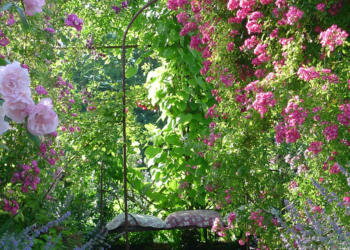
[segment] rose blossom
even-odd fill
[[[57,114],[52,110],[53,105],[51,99],[47,98],[44,98],[34,107],[29,115],[28,120],[28,131],[35,135],[42,136],[45,134],[48,134],[54,132],[57,128],[59,122]]]
[[[5,115],[6,114],[5,110],[1,105],[0,108],[0,135],[1,135],[8,130],[9,127],[9,123],[4,121]]]
[[[3,105],[4,108],[6,112],[6,115],[14,121],[18,123],[24,123],[26,118],[35,104],[31,97],[25,94],[20,93],[16,98],[8,98]]]
[[[319,11],[322,12],[325,10],[325,4],[323,3],[318,3],[320,4],[316,4],[318,5],[316,6]]]
[[[27,69],[22,68],[19,62],[16,61],[11,64],[4,66],[0,66],[0,92],[5,100],[9,98],[16,98],[19,93],[26,94],[30,97],[31,93],[29,86],[30,82],[29,74]]]
[[[45,0],[24,0],[23,3],[25,6],[25,13],[30,16],[33,16],[35,12],[42,12],[42,6],[46,5],[45,4]]]

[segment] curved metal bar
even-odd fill
[[[126,44],[125,46],[126,41],[126,37],[129,30],[131,26],[140,13],[152,4],[158,1],[159,0],[152,0],[152,1],[148,3],[143,7],[135,14],[130,22],[127,27],[124,34],[122,46],[122,80],[123,100],[124,114],[122,122],[123,124],[123,158],[124,180],[124,191],[125,213],[125,224],[126,246],[126,250],[129,250],[128,227],[128,217],[127,196],[127,175],[126,154],[126,141],[127,143],[126,136],[126,109],[125,82],[125,62]]]

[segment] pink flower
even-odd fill
[[[348,196],[347,196],[343,198],[343,203],[345,206],[349,206],[350,204],[350,197]]]
[[[6,101],[5,101],[3,106],[6,112],[6,115],[14,121],[18,123],[24,123],[26,118],[33,108],[35,104],[30,95],[19,93],[21,94],[17,95],[15,98],[9,97],[8,96]]]
[[[11,17],[8,19],[6,24],[10,26],[16,23],[16,22],[13,17],[14,16]]]
[[[244,245],[245,244],[243,240],[241,239],[240,238],[239,243],[240,245]]]
[[[2,37],[0,40],[0,45],[5,47],[6,46],[10,43],[10,41],[8,37]]]
[[[68,17],[69,18],[65,19],[65,23],[68,27],[69,26],[73,27],[77,29],[77,31],[81,31],[82,29],[83,24],[83,20],[78,18],[76,14],[73,13],[73,14],[68,15]]]
[[[51,133],[52,136],[57,137],[57,132],[55,131]]]
[[[29,70],[28,71],[28,73],[30,69],[28,65],[24,64],[22,64],[22,68]]]
[[[16,61],[11,64],[4,66],[0,66],[0,92],[5,100],[9,98],[16,98],[18,94],[22,93],[23,94],[31,95],[30,86],[29,88],[30,80],[29,75],[27,69],[22,68],[19,62]]]
[[[64,133],[66,130],[66,129],[63,125],[63,127],[61,127],[61,129]]]
[[[33,16],[35,12],[42,12],[42,6],[46,5],[45,4],[45,0],[24,0],[23,2],[25,6],[25,13],[30,16]]]
[[[79,126],[76,126],[76,130],[80,132],[81,130]]]
[[[70,83],[69,82],[68,86],[70,89],[74,89],[73,85]]]
[[[72,127],[69,127],[70,132],[74,132],[76,130]]]
[[[50,159],[48,160],[50,165],[54,165],[55,164],[55,160],[54,159]]]
[[[28,131],[36,135],[43,136],[44,134],[48,134],[53,132],[56,130],[59,123],[58,117],[56,113],[52,110],[53,105],[51,99],[47,98],[44,98],[34,107],[28,118]]]
[[[51,28],[46,28],[45,30],[53,34],[55,33],[55,29]]]
[[[318,10],[321,12],[323,12],[325,9],[325,4],[323,3],[319,3],[319,5],[318,3],[316,7],[317,9]]]

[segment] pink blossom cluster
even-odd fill
[[[283,47],[288,45],[291,44],[291,43],[294,39],[294,37],[289,37],[291,38],[281,38],[280,37],[279,42]]]
[[[320,78],[320,72],[316,71],[314,67],[304,68],[305,67],[300,67],[297,72],[297,76],[298,75],[300,79],[307,81],[309,81],[313,79]]]
[[[181,8],[185,9],[184,5],[188,4],[190,3],[186,0],[170,0],[167,2],[167,6],[169,9],[177,11],[179,9],[177,8]]]
[[[268,44],[264,43],[265,44],[258,44],[254,50],[254,54],[257,55],[259,55],[267,52],[266,48],[268,47]]]
[[[254,102],[253,103],[253,108],[258,111],[261,115],[262,119],[264,116],[264,114],[268,112],[268,110],[267,106],[274,107],[277,101],[275,100],[277,99],[273,99],[274,97],[273,93],[271,92],[267,92],[265,93],[258,93]]]
[[[216,133],[214,133],[212,131],[208,137],[205,134],[203,141],[203,143],[211,147],[213,147],[215,142],[219,139],[221,138],[221,133],[214,134]]]
[[[273,0],[260,0],[261,4],[266,5],[268,4],[273,3]]]
[[[212,226],[212,231],[214,232],[218,232],[218,235],[221,237],[223,237],[227,235],[225,232],[226,229],[222,226],[221,220],[219,218],[215,218],[215,219]]]
[[[333,25],[325,31],[321,32],[319,36],[320,41],[323,47],[329,48],[330,51],[334,51],[336,46],[341,46],[349,34],[345,31],[340,28],[339,29],[337,25]]]
[[[5,36],[0,28],[0,45],[5,47],[6,46],[10,43],[10,41],[8,37],[5,37]]]
[[[257,11],[254,12],[253,11],[250,15],[249,13],[249,19],[252,21],[257,21],[259,19],[264,17],[264,16],[261,12]]]
[[[187,22],[189,18],[188,14],[184,11],[182,12],[178,14],[177,14],[176,18],[177,16],[177,21],[182,24],[185,25]]]
[[[76,28],[77,31],[81,31],[82,29],[83,24],[83,20],[78,18],[76,14],[75,13],[71,13],[73,14],[68,15],[67,19],[64,20],[66,21],[64,21],[67,26],[70,26]]]
[[[255,71],[254,74],[257,78],[264,78],[266,74],[266,69],[259,69]]]
[[[199,47],[201,43],[201,39],[200,39],[199,35],[195,35],[197,36],[191,36],[191,39],[190,46],[192,50],[194,49],[198,49],[196,50],[201,51],[201,48]]]
[[[216,104],[215,104],[211,107],[209,107],[207,113],[205,117],[206,117],[207,120],[209,116],[210,117],[213,118],[215,115],[215,117],[219,117],[219,115],[215,109],[216,108]]]
[[[247,22],[246,26],[248,33],[248,34],[257,33],[261,33],[261,30],[262,24],[257,23],[257,21],[250,21],[248,22]]]
[[[249,38],[248,38],[244,41],[244,45],[241,46],[240,49],[242,52],[245,48],[249,49],[252,49],[253,48],[260,43],[260,41],[257,37],[253,35]]]
[[[333,163],[335,164],[331,167],[330,168],[329,173],[334,174],[338,174],[340,171],[340,167],[339,169],[338,163]]]
[[[312,151],[314,155],[316,155],[320,152],[322,151],[322,147],[323,143],[322,142],[318,142],[315,141],[311,142],[310,147],[308,149],[311,153]]]
[[[250,83],[245,87],[245,91],[247,91],[247,93],[250,93],[250,91],[257,92],[257,93],[262,92],[262,88],[260,86],[260,89],[257,85],[261,82],[259,80],[255,80],[257,81],[254,81]]]
[[[287,143],[293,143],[297,140],[301,138],[299,131],[297,130],[297,126],[301,126],[305,121],[305,117],[309,116],[308,115],[308,111],[303,109],[302,107],[298,107],[298,104],[293,101],[290,101],[287,106],[288,107],[284,108],[281,114],[284,118],[284,122],[279,123],[275,128],[276,136],[276,142],[278,143],[282,143],[285,138]],[[295,99],[300,101],[302,102],[304,101],[297,96],[296,95]]]
[[[230,74],[224,75],[223,72],[220,76],[220,81],[225,84],[225,87],[229,87],[232,86],[234,78],[233,78],[232,74]]]
[[[328,140],[336,140],[338,135],[338,127],[335,123],[334,125],[326,127],[323,131],[323,135],[327,137],[325,138]]]
[[[196,23],[197,22],[190,22],[186,24],[180,32],[181,37],[182,36],[185,36],[190,32],[197,29],[198,27]]]
[[[339,107],[339,109],[344,113],[339,114],[337,118],[338,121],[345,126],[350,126],[350,104],[341,104]]]
[[[260,215],[261,213],[261,211],[257,211],[259,212],[252,212],[249,219],[255,223],[253,224],[256,224],[260,227],[264,226],[263,225],[263,221],[264,219],[262,215]]]
[[[209,70],[212,63],[211,61],[207,60],[203,61],[203,63],[204,67],[200,70],[201,75],[206,75]]]
[[[186,181],[182,183],[180,181],[179,184],[180,182],[179,189],[188,188],[189,186],[188,182]]]
[[[11,180],[12,183],[20,182],[24,186],[22,186],[21,190],[24,194],[28,192],[28,186],[31,186],[33,190],[34,190],[38,189],[36,185],[40,183],[40,179],[38,176],[39,172],[40,174],[40,170],[37,166],[37,162],[33,160],[32,162],[32,166],[28,165],[22,165],[21,167],[22,171],[14,173],[14,177]]]
[[[14,62],[5,66],[0,67],[0,92],[5,102],[3,106],[7,116],[17,123],[24,123],[26,118],[28,117],[27,127],[29,132],[35,135],[43,136],[44,134],[48,134],[54,132],[58,125],[58,116],[52,109],[53,105],[51,100],[47,98],[42,99],[36,106],[31,97],[31,91],[29,86],[30,80],[27,69],[23,69],[18,62]]]
[[[11,211],[13,216],[14,215],[18,213],[17,212],[19,209],[20,208],[18,203],[14,200],[12,198],[11,202],[4,198],[3,200],[5,205],[4,208],[5,211],[9,212]]]
[[[290,6],[288,12],[286,14],[286,19],[287,17],[286,23],[290,25],[292,25],[298,22],[302,17],[304,13],[304,12],[297,8],[293,6]]]
[[[328,9],[328,13],[332,15],[333,16],[337,15],[337,14],[342,7],[343,9],[343,5],[342,1],[338,1],[340,2],[333,4],[329,10]]]

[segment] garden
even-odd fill
[[[153,249],[221,249],[264,250],[301,249],[350,249],[350,2],[345,0],[58,0],[0,0],[0,249],[8,250]]]

